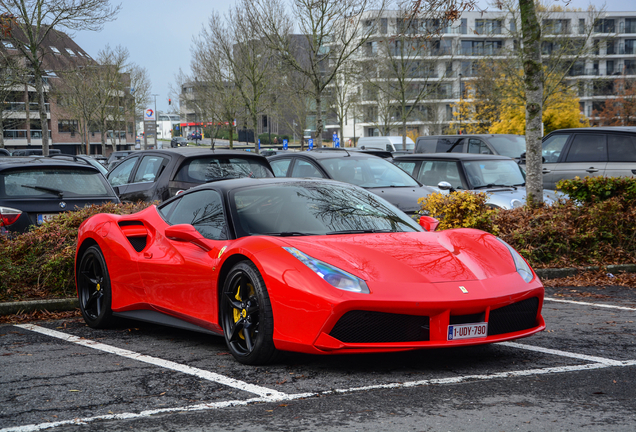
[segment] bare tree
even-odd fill
[[[130,77],[130,93],[131,97],[130,104],[126,104],[126,118],[132,114],[133,122],[133,139],[136,139],[137,134],[136,127],[136,118],[143,118],[143,112],[150,101],[151,91],[152,86],[147,69],[143,67],[134,64],[129,67],[128,73]]]
[[[284,66],[305,75],[311,83],[309,90],[315,101],[316,123],[316,143],[318,147],[322,146],[323,121],[322,116],[324,91],[332,82],[343,66],[368,39],[371,35],[372,27],[363,25],[364,21],[374,21],[383,11],[387,0],[292,0],[288,3],[283,0],[241,0],[250,17],[249,25],[258,30],[262,38],[273,51],[277,52]],[[293,24],[297,22],[299,38],[292,37],[294,33]]]
[[[223,19],[217,12],[210,17],[207,28],[204,28],[198,38],[198,46],[205,46],[209,49],[213,44],[218,55],[222,55],[224,59],[224,65],[232,75],[226,75],[226,79],[231,79],[232,85],[238,92],[242,99],[244,108],[254,131],[256,143],[258,131],[258,116],[266,110],[266,98],[269,89],[276,77],[277,60],[269,50],[254,27],[246,24],[250,7],[248,0],[242,0],[238,5],[231,7]],[[258,152],[258,146],[255,145],[255,151]]]
[[[227,124],[229,131],[229,148],[233,149],[234,133],[236,129],[234,122],[240,109],[244,106],[244,101],[235,83],[234,69],[232,63],[225,54],[223,47],[215,42],[214,38],[206,38],[202,33],[193,45],[191,70],[204,84],[195,89],[198,93],[194,99],[203,103],[198,109],[205,111],[208,119],[212,121],[215,134],[221,126]],[[211,138],[213,149],[216,136],[214,134]]]
[[[32,71],[34,78],[34,83],[38,98],[40,119],[42,126],[42,147],[44,156],[49,154],[49,131],[45,103],[43,78],[46,74],[43,43],[51,33],[59,29],[76,30],[100,30],[105,22],[114,20],[121,6],[111,6],[109,0],[0,0],[0,11],[3,15],[3,20],[10,20],[9,29],[5,37],[13,41],[15,46],[25,58]]]

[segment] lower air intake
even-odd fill
[[[379,343],[425,341],[429,341],[429,317],[366,311],[349,311],[340,318],[330,333],[331,336],[345,343]]]
[[[497,309],[491,311],[489,316],[488,329],[488,335],[490,336],[530,329],[537,326],[537,316],[539,304],[539,299],[534,297]]]

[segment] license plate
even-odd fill
[[[40,225],[44,223],[45,222],[50,221],[53,217],[57,215],[58,214],[38,214],[37,217],[37,224]]]
[[[483,338],[487,337],[487,329],[488,323],[484,322],[480,323],[448,325],[448,335],[447,340],[451,341],[452,340],[464,339],[477,338]]]

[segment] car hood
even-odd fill
[[[393,283],[412,283],[481,280],[516,272],[509,250],[491,234],[472,229],[456,229],[436,232],[364,234],[300,237],[287,237],[280,240],[312,257],[328,263],[368,281],[383,281]]]
[[[376,188],[364,188],[367,190],[383,198],[407,214],[417,212],[422,208],[418,202],[419,199],[428,195],[434,192],[434,189],[426,186],[416,187],[399,187]]]

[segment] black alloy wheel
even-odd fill
[[[109,328],[114,322],[111,306],[112,296],[109,276],[105,260],[101,249],[97,246],[91,246],[82,255],[78,269],[78,275],[77,279],[80,308],[85,321],[91,328]]]
[[[238,263],[233,267],[224,283],[221,301],[222,325],[227,345],[230,351],[237,361],[244,364],[255,365],[270,363],[276,354],[276,350],[273,341],[273,318],[271,304],[263,279],[255,265],[247,260]]]

